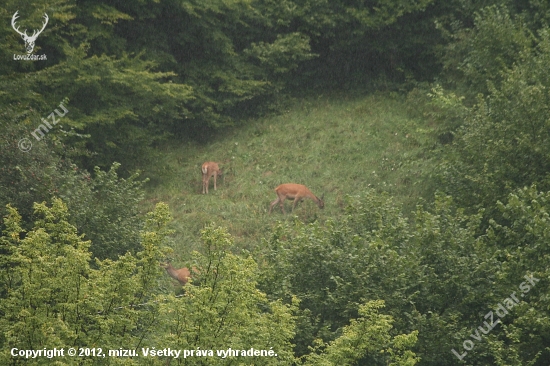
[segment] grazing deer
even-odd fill
[[[202,173],[202,183],[203,187],[202,194],[208,194],[208,188],[210,177],[214,176],[214,188],[216,191],[216,180],[218,176],[222,176],[222,172],[219,167],[217,163],[213,162],[204,162],[201,169]]]
[[[165,268],[169,276],[176,280],[183,286],[186,284],[191,276],[191,274],[190,270],[186,267],[181,268],[179,269],[175,269],[170,262],[167,262],[160,265],[161,267]],[[196,268],[194,266],[192,271],[197,272]]]
[[[287,199],[293,199],[294,201],[292,207],[293,211],[297,203],[305,198],[309,198],[316,202],[320,209],[324,209],[324,202],[322,198],[320,199],[313,194],[305,185],[290,183],[286,184],[282,184],[275,188],[275,191],[278,197],[275,201],[271,202],[270,207],[269,214],[271,214],[273,208],[278,202],[284,215],[285,214],[284,205],[284,201]]]

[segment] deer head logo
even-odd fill
[[[25,47],[28,54],[32,53],[34,48],[36,39],[42,32],[45,28],[47,24],[49,19],[46,13],[44,15],[45,22],[43,24],[42,29],[38,31],[34,30],[31,36],[27,35],[26,28],[24,32],[20,32],[18,26],[17,29],[15,23],[18,16],[18,10],[12,17],[11,23],[12,27],[17,33],[21,35],[25,43]]]

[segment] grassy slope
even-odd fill
[[[270,202],[277,197],[273,190],[278,184],[290,182],[305,184],[318,196],[325,194],[325,208],[322,212],[312,201],[307,200],[297,206],[294,214],[304,221],[321,220],[341,214],[346,195],[358,195],[369,187],[388,192],[407,207],[412,207],[425,190],[419,179],[421,169],[427,169],[430,163],[422,161],[420,145],[422,126],[407,117],[405,103],[399,98],[386,95],[373,95],[357,97],[320,97],[301,100],[282,114],[248,122],[242,126],[226,132],[205,146],[190,142],[174,142],[163,147],[160,159],[144,173],[152,178],[148,202],[165,201],[170,205],[174,218],[176,262],[184,263],[187,251],[198,248],[200,229],[210,222],[227,227],[233,236],[238,247],[252,249],[277,220],[292,219],[292,215],[283,216],[277,207],[271,216],[267,214]],[[202,195],[200,165],[207,160],[220,162],[225,174],[225,182],[219,182],[217,192],[211,186],[209,195]],[[286,208],[290,209],[291,201],[286,201]]]

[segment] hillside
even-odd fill
[[[307,200],[298,205],[294,213],[303,221],[322,220],[340,215],[347,195],[360,195],[367,187],[388,192],[407,208],[413,207],[428,188],[421,181],[421,173],[427,163],[421,157],[421,141],[426,139],[422,122],[408,117],[405,101],[396,95],[379,94],[356,97],[332,95],[298,100],[282,114],[247,122],[221,134],[205,146],[192,141],[173,141],[161,149],[158,160],[144,174],[150,178],[148,200],[151,204],[160,201],[168,202],[173,215],[174,245],[179,256],[197,247],[199,230],[210,222],[228,228],[239,248],[252,249],[276,220],[291,219],[294,215],[283,216],[278,207],[268,216],[269,203],[277,197],[273,190],[278,184],[290,182],[305,184],[319,197],[324,194],[325,209],[321,211],[312,201]],[[208,160],[220,162],[225,177],[218,180],[218,190],[214,191],[211,181],[209,195],[201,195],[201,164]],[[285,207],[290,211],[291,201],[287,201]]]

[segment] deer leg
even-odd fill
[[[284,215],[285,214],[286,214],[285,210],[284,209],[284,203],[286,199],[286,198],[284,195],[283,197],[279,196],[279,200],[281,209]]]
[[[277,199],[272,202],[271,201],[269,212],[269,214],[271,214],[273,207],[279,202],[279,198],[277,198]]]
[[[293,202],[292,211],[294,211],[296,204],[302,200],[298,197],[295,197],[295,198]]]
[[[217,175],[216,171],[213,176],[214,182],[214,189],[217,190],[216,185]]]

